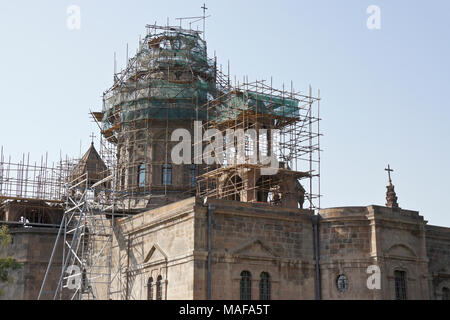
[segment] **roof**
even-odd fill
[[[78,178],[84,174],[88,173],[90,183],[101,180],[108,175],[108,169],[95,148],[93,143],[91,143],[91,146],[83,156],[79,162],[74,168],[70,176],[70,180],[72,181]]]

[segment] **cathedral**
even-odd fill
[[[128,60],[125,69],[114,73],[113,86],[104,92],[102,110],[90,113],[101,129],[100,153],[93,144],[82,158],[67,169],[64,182],[69,187],[62,198],[0,196],[0,221],[10,227],[13,243],[0,251],[23,263],[24,267],[12,274],[14,282],[3,287],[3,299],[213,300],[325,300],[336,299],[403,300],[422,299],[448,300],[450,296],[450,228],[429,225],[420,212],[400,208],[389,165],[385,206],[373,205],[350,207],[320,208],[320,95],[296,92],[293,87],[276,89],[267,81],[236,81],[218,65],[217,59],[208,57],[206,43],[199,31],[177,27],[147,25],[147,35],[140,42],[136,55]],[[17,223],[20,217],[28,219],[30,224]]]

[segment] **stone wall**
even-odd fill
[[[0,257],[10,256],[22,263],[22,267],[11,274],[13,280],[12,283],[2,285],[5,294],[0,299],[11,300],[33,300],[37,299],[50,258],[51,253],[54,245],[58,229],[40,228],[34,227],[24,228],[22,227],[9,230],[12,237],[12,243],[5,249],[0,249]],[[61,272],[62,250],[61,243],[55,253],[54,259],[55,259],[49,274],[47,285],[41,298],[44,299],[53,299],[53,294],[57,286]]]
[[[427,225],[426,228],[426,248],[429,261],[428,264],[430,276],[430,295],[432,299],[440,300],[443,299],[443,292],[444,288],[450,289],[450,228]]]
[[[381,299],[395,299],[395,286],[394,271],[404,271],[406,274],[406,299],[410,300],[417,299],[429,299],[428,278],[428,271],[425,236],[425,229],[426,221],[415,211],[400,209],[394,209],[378,206],[368,206],[369,213],[368,217],[371,221],[372,231],[376,240],[376,259],[381,269],[382,280],[381,283]]]
[[[234,201],[211,199],[204,205],[194,198],[190,198],[128,218],[117,219],[113,248],[112,299],[148,299],[149,279],[153,279],[153,299],[157,298],[156,281],[161,276],[161,299],[207,299],[208,285],[208,229],[211,236],[211,299],[240,299],[241,271],[250,271],[252,300],[259,299],[259,280],[262,272],[269,273],[271,281],[271,299],[315,299],[315,267],[312,211],[277,207],[262,203],[246,203]],[[406,271],[406,285],[407,299],[420,299],[439,298],[438,291],[448,284],[449,229],[427,226],[422,216],[414,211],[375,206],[333,208],[320,210],[319,227],[320,274],[322,299],[395,299],[395,286],[394,271]],[[372,274],[368,272],[369,265],[380,269],[380,288],[368,288],[367,281]],[[346,290],[340,292],[337,287],[337,277],[344,274],[349,282]],[[432,278],[436,285],[432,288],[428,286]],[[211,226],[207,221],[211,213]]]
[[[127,218],[118,219],[114,235],[113,248],[113,268],[112,299],[134,299],[143,300],[148,299],[148,287],[149,279],[153,277],[153,299],[155,299],[157,292],[155,283],[160,275],[162,279],[162,299],[193,299],[194,257],[194,197]]]
[[[372,299],[376,298],[376,292],[369,290],[366,285],[366,281],[367,277],[366,270],[368,266],[373,264],[374,262],[371,256],[372,246],[372,238],[370,222],[367,218],[368,211],[366,207],[345,207],[343,208],[334,208],[321,210],[320,215],[319,226],[321,290],[323,299]],[[344,275],[348,280],[348,289],[344,292],[340,292],[337,288],[337,280],[340,275]]]
[[[375,206],[366,207],[349,207],[325,209],[320,211],[320,266],[322,285],[322,295],[324,299],[395,299],[395,290],[394,271],[406,271],[406,285],[407,299],[428,299],[428,279],[427,256],[425,248],[425,223],[424,218],[414,211]],[[367,280],[372,274],[366,269],[370,266],[375,266],[379,268],[381,277],[381,289],[368,289]],[[345,275],[348,280],[348,289],[340,293],[337,286],[338,275]]]
[[[313,235],[310,211],[294,209],[277,208],[264,204],[253,204],[222,200],[211,200],[214,207],[211,230],[211,290],[213,299],[240,299],[239,285],[241,272],[246,270],[252,273],[252,298],[259,299],[259,277],[262,272],[268,272],[271,278],[271,299],[314,299]],[[148,299],[149,278],[155,282],[160,275],[163,281],[162,299],[207,299],[207,245],[208,229],[207,208],[191,198],[164,207],[145,212],[129,218],[118,219],[113,246],[113,272],[112,299]],[[157,296],[154,284],[153,299]]]
[[[211,291],[213,299],[239,299],[241,272],[247,271],[251,272],[252,299],[259,299],[259,282],[261,273],[266,272],[270,275],[271,283],[271,299],[314,299],[313,229],[311,220],[312,212],[307,210],[281,208],[263,204],[256,204],[222,200],[210,200],[214,208],[211,233],[212,239],[212,257],[211,270],[212,286]],[[202,234],[206,234],[207,230],[206,216],[204,220],[198,227],[203,230]],[[205,267],[199,267],[195,275],[206,273]],[[206,295],[198,290],[196,298],[205,299]],[[205,242],[200,242],[201,246],[206,249]]]

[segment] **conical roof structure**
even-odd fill
[[[93,143],[91,143],[91,146],[83,156],[79,162],[74,168],[70,176],[70,182],[76,182],[85,179],[84,173],[87,173],[88,181],[88,185],[90,186],[99,181],[103,179],[109,175],[108,169],[95,148]]]

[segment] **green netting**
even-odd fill
[[[282,117],[297,117],[299,114],[299,100],[273,96],[268,94],[263,94],[250,91],[244,91],[238,94],[232,92],[229,99],[217,108],[216,117],[217,122],[224,122],[236,118],[243,111],[253,111],[262,114],[267,114]]]
[[[134,101],[144,99],[192,99],[206,102],[207,94],[215,91],[215,83],[200,80],[190,83],[176,83],[158,79],[152,79],[150,80],[145,80],[134,83],[127,83],[121,86],[120,89],[116,90],[111,94],[105,96],[105,109],[109,109],[113,107],[122,106],[128,107],[130,103],[134,103]]]
[[[148,101],[141,101],[132,108],[125,112],[121,112],[121,121],[123,125],[128,122],[137,120],[150,119],[161,119],[159,120],[167,119],[171,120],[178,119],[187,119],[198,118],[200,120],[206,120],[206,109],[196,109],[194,105],[186,103],[178,103],[174,106],[170,107],[163,101],[154,100]]]
[[[210,99],[216,97],[216,85],[214,81],[207,81],[203,79],[213,79],[214,70],[213,65],[207,57],[206,43],[195,33],[191,34],[172,30],[147,36],[140,45],[140,49],[135,57],[133,68],[129,70],[129,76],[118,86],[104,95],[103,121],[103,130],[108,129],[118,120],[113,117],[118,110],[122,127],[131,121],[149,119],[191,119],[206,120],[206,108],[201,106],[205,106]],[[209,120],[225,121],[233,119],[243,111],[250,110],[260,113],[283,117],[296,117],[299,113],[299,101],[291,99],[272,96],[250,91],[245,91],[240,93],[231,93],[227,100],[215,109],[215,114],[209,114]],[[157,74],[163,70],[171,70],[179,68],[194,71],[199,75],[194,81],[178,82],[164,80]],[[132,79],[137,74],[144,74],[147,76],[137,79]]]
[[[126,84],[122,86],[118,92],[105,97],[105,106],[103,118],[104,129],[109,128],[108,122],[118,109],[119,111],[121,122],[126,122],[145,119],[185,119],[198,118],[200,121],[206,119],[206,111],[196,107],[207,103],[208,93],[213,94],[215,90],[214,83],[199,80],[192,83],[174,83],[159,79],[153,79],[145,82],[130,84]]]
[[[122,125],[131,121],[146,119],[186,119],[197,118],[201,120],[206,119],[206,111],[196,107],[207,103],[208,96],[215,96],[215,83],[199,78],[189,82],[170,82],[157,76],[158,70],[170,70],[170,68],[185,68],[196,72],[206,78],[211,79],[214,71],[213,66],[207,57],[206,43],[199,37],[198,33],[189,33],[169,30],[162,33],[147,36],[140,45],[140,49],[135,57],[134,67],[128,71],[130,75],[121,85],[104,95],[103,117],[102,121],[104,130],[110,128],[116,120],[112,117],[119,111],[119,115]],[[134,80],[132,76],[138,73],[151,74],[156,73],[156,78]]]

